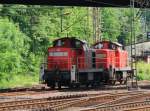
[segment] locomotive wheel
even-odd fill
[[[76,84],[75,87],[78,88],[80,87],[80,84]]]
[[[55,89],[55,85],[54,84],[50,86],[52,89]]]
[[[73,88],[73,84],[71,82],[68,87],[71,89]]]
[[[58,89],[61,89],[61,85],[62,86],[60,81],[59,83],[58,81]]]
[[[114,80],[112,84],[115,85],[116,84],[116,80]]]
[[[116,83],[116,80],[110,80],[110,84],[113,85],[117,84]]]
[[[49,83],[46,85],[52,89],[55,89],[55,82],[51,83]]]
[[[92,89],[94,86],[94,84],[92,82],[91,85]]]
[[[123,80],[120,80],[119,83],[122,84],[123,84]]]
[[[96,84],[94,83],[91,84],[92,88],[96,88]]]
[[[122,80],[118,81],[121,82],[119,83],[125,85],[127,82],[127,80]]]
[[[89,83],[86,83],[86,88],[90,87],[89,86]]]
[[[127,82],[127,80],[124,80],[123,84],[125,85]]]
[[[105,77],[104,82],[104,83],[109,84],[109,77]]]

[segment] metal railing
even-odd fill
[[[104,57],[106,58],[92,57],[88,56],[86,57],[80,57],[76,58],[70,57],[57,58],[59,57],[53,58],[49,58],[47,63],[44,63],[45,67],[49,67],[47,68],[50,69],[59,68],[63,70],[71,69],[72,65],[77,65],[77,68],[81,69],[85,69],[89,68],[88,69],[96,67],[95,68],[105,67],[109,67],[108,64],[109,66],[108,62],[109,60],[109,63],[115,65],[114,68],[115,66],[117,67],[121,67],[126,65],[127,67],[127,60],[122,61],[121,59],[120,61],[118,57],[113,58],[115,59],[111,58],[108,58]]]

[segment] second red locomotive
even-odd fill
[[[68,87],[77,86],[83,84],[87,86],[90,85],[95,86],[93,85],[98,85],[101,83],[109,83],[114,84],[117,80],[121,83],[126,81],[127,72],[131,69],[127,67],[127,52],[123,50],[122,49],[122,45],[112,42],[108,41],[104,41],[98,42],[92,46],[92,48],[88,47],[88,44],[84,41],[71,37],[71,38],[65,37],[67,38],[64,38],[58,39],[53,42],[53,46],[48,48],[47,66],[44,70],[44,75],[42,75],[42,80],[50,87],[55,88],[56,84],[57,84],[60,89],[62,85],[63,86],[70,86]]]
[[[115,42],[105,41],[100,41],[102,42],[97,42],[97,43],[93,45],[93,47],[95,50],[95,58],[96,56],[95,61],[96,65],[94,66],[98,69],[101,69],[102,73],[101,76],[104,81],[107,82],[112,83],[110,84],[115,84],[116,81],[119,81],[120,83],[124,82],[125,84],[127,76],[127,72],[129,72],[131,70],[129,66],[128,68],[128,56],[127,51],[123,50],[122,48],[123,48],[121,44]]]

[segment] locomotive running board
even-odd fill
[[[103,72],[103,69],[84,69],[82,70],[77,71],[81,73],[88,72]]]

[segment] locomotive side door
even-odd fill
[[[71,82],[76,82],[77,83],[79,79],[78,78],[78,69],[80,68],[79,59],[81,53],[80,49],[81,45],[80,47],[81,43],[79,41],[73,40],[72,40],[71,44],[72,48],[71,55],[71,64],[72,62],[71,67]]]
[[[77,71],[76,73],[77,67],[77,56],[76,51],[73,47],[71,51],[71,57],[70,55],[71,62],[70,60],[71,64],[71,83],[74,82],[78,81],[77,80],[77,74],[76,76]]]

